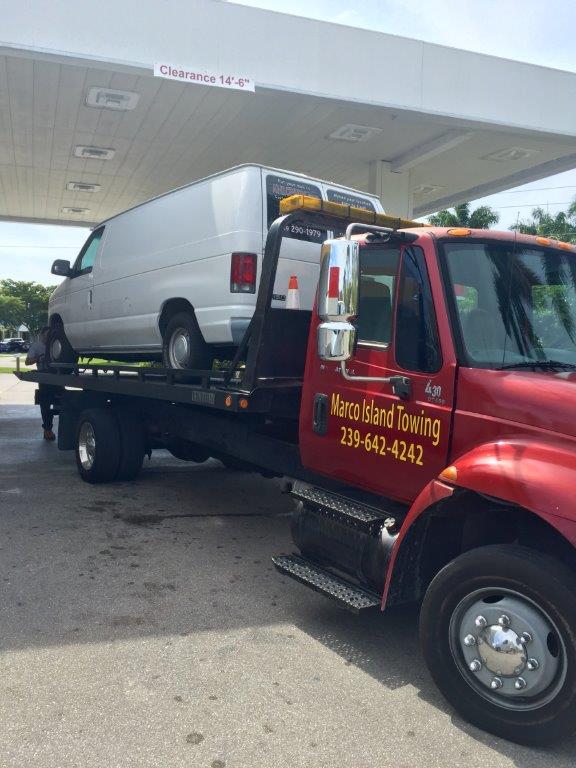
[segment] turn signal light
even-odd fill
[[[256,254],[252,253],[241,253],[235,252],[231,256],[230,291],[234,293],[255,293],[256,289]]]
[[[456,482],[458,476],[458,472],[456,466],[450,465],[443,470],[439,475],[439,479],[452,483]]]

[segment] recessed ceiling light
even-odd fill
[[[518,147],[511,147],[509,148],[495,151],[484,156],[481,158],[484,159],[499,162],[503,162],[516,161],[526,159],[540,152],[542,150],[529,149]]]
[[[347,124],[337,129],[328,135],[328,139],[347,141],[356,143],[363,142],[382,132],[382,129],[373,127],[353,124]]]
[[[74,150],[74,155],[77,157],[88,159],[109,160],[113,158],[116,150],[112,148],[104,148],[92,146],[77,145]]]
[[[88,91],[86,98],[86,105],[91,107],[100,108],[104,108],[121,111],[125,111],[134,110],[141,96],[137,93],[106,88],[107,87],[91,87]]]
[[[66,206],[61,208],[61,212],[67,214],[85,214],[90,212],[90,209],[86,208]]]
[[[438,185],[427,184],[423,184],[414,188],[413,191],[414,194],[419,194],[426,195],[434,193],[446,188],[446,187]]]
[[[87,192],[91,193],[97,191],[101,189],[101,185],[93,183],[89,183],[74,181],[66,183],[66,189],[70,191],[83,192]]]

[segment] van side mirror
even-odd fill
[[[53,262],[51,269],[51,273],[58,276],[67,277],[71,274],[71,266],[69,260],[58,259]]]
[[[356,338],[356,329],[350,321],[358,314],[360,261],[359,256],[359,243],[349,240],[328,240],[322,245],[318,300],[318,316],[324,321],[318,326],[317,347],[318,356],[325,361],[344,362],[353,356]]]

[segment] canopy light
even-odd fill
[[[111,89],[104,87],[91,87],[88,91],[86,98],[86,105],[90,107],[110,109],[120,111],[129,111],[134,109],[139,101],[140,95],[137,93],[126,91]]]
[[[61,208],[61,212],[65,214],[77,215],[82,214],[86,214],[90,212],[90,209],[86,208],[70,206],[66,206]]]
[[[70,191],[92,193],[97,191],[101,189],[101,185],[93,183],[88,183],[76,181],[71,181],[66,184],[66,189]]]
[[[108,160],[112,159],[114,157],[116,150],[112,148],[104,148],[93,146],[76,145],[74,152],[74,156],[87,159]]]
[[[429,225],[410,220],[371,211],[353,206],[322,200],[318,198],[300,194],[296,194],[282,199],[279,206],[280,214],[285,215],[300,210],[307,212],[321,212],[332,217],[395,229],[419,227],[425,227]]]
[[[328,137],[330,139],[347,141],[356,143],[363,142],[382,132],[382,129],[375,127],[351,124],[347,124],[330,133]]]
[[[528,149],[520,147],[509,147],[511,148],[495,151],[482,157],[484,159],[499,162],[505,162],[523,160],[528,158],[538,153],[541,150]]]

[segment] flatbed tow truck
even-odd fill
[[[447,700],[469,721],[495,734],[528,745],[561,739],[576,730],[576,346],[576,252],[573,246],[550,239],[461,228],[438,229],[296,194],[282,201],[281,214],[268,231],[254,316],[233,361],[221,372],[62,363],[45,372],[16,372],[20,379],[52,386],[52,408],[59,414],[58,447],[75,451],[80,477],[95,484],[136,478],[146,453],[164,447],[181,459],[202,462],[212,455],[229,465],[289,478],[297,504],[291,525],[297,552],[272,557],[276,569],[356,612],[421,601],[420,630],[422,648],[430,673]],[[270,307],[283,234],[292,223],[336,233],[323,243],[316,305],[313,312]]]

